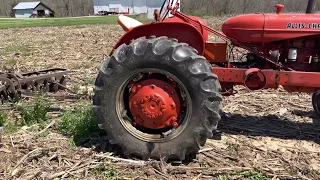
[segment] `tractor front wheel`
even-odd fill
[[[93,100],[94,109],[98,119],[99,127],[106,131],[109,142],[120,146],[124,154],[137,156],[143,159],[175,159],[184,160],[187,155],[197,153],[201,146],[205,144],[206,140],[212,136],[212,132],[216,130],[219,121],[222,97],[220,93],[221,89],[217,76],[211,73],[211,66],[204,57],[198,56],[195,49],[183,43],[178,43],[176,39],[164,37],[152,37],[148,39],[143,37],[133,41],[128,45],[124,44],[114,51],[113,55],[103,63],[95,83],[95,94]]]

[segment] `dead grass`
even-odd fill
[[[8,121],[0,145],[0,177],[7,179],[34,179],[38,177],[42,179],[67,178],[92,179],[136,179],[273,179],[317,179],[320,175],[320,162],[319,129],[312,125],[312,120],[320,120],[312,111],[310,95],[305,93],[295,93],[289,94],[281,89],[275,90],[266,90],[260,93],[249,92],[242,88],[236,87],[239,93],[233,96],[224,98],[223,109],[225,113],[218,128],[222,132],[221,137],[217,136],[213,139],[208,140],[205,147],[193,160],[181,163],[143,162],[123,157],[116,147],[110,145],[105,134],[97,132],[93,124],[94,118],[90,110],[92,86],[104,56],[110,52],[111,48],[123,33],[117,25],[85,25],[80,28],[74,27],[53,27],[14,29],[0,30],[0,51],[6,53],[0,53],[0,58],[10,62],[13,57],[18,62],[14,70],[30,70],[57,67],[70,68],[73,72],[70,76],[69,88],[86,95],[82,100],[62,100],[50,99],[50,106],[62,111],[48,111],[48,117],[43,125],[16,126],[14,123],[22,118],[19,112],[13,111],[8,112],[12,120]],[[209,19],[209,24],[219,24],[222,20]],[[27,47],[26,57],[22,55],[24,50],[21,46]],[[14,55],[17,51],[20,55]]]

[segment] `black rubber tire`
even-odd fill
[[[164,37],[152,37],[148,39],[143,37],[133,41],[128,45],[122,45],[116,50],[110,58],[103,63],[95,83],[95,93],[93,99],[93,107],[98,119],[98,123],[100,128],[106,131],[110,143],[119,145],[125,155],[133,155],[145,160],[150,159],[162,159],[166,161],[173,159],[184,160],[188,155],[197,153],[201,146],[203,146],[208,138],[212,137],[213,133],[217,128],[218,123],[221,118],[220,114],[222,97],[220,84],[216,75],[211,72],[211,66],[203,56],[197,55],[197,51],[193,48],[184,43],[180,43],[175,39]],[[192,111],[189,123],[182,133],[178,137],[166,142],[156,143],[143,141],[130,134],[122,125],[119,120],[116,111],[116,94],[118,89],[128,76],[128,72],[139,69],[140,68],[156,68],[164,70],[176,76],[185,86],[189,92],[192,102]]]
[[[320,90],[318,90],[312,94],[312,105],[314,109],[314,110],[319,117],[320,115],[320,109],[319,105],[320,101],[319,103],[320,99]],[[313,118],[313,124],[316,126],[320,126],[320,120],[318,119]]]

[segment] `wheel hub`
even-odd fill
[[[145,97],[142,101],[141,99],[141,104],[142,112],[146,117],[155,119],[163,115],[165,108],[164,100],[159,96],[156,94],[151,93],[150,95],[145,96]]]
[[[177,119],[180,112],[180,105],[181,101],[178,94],[175,89],[175,84],[164,81],[155,79],[148,79],[140,82],[134,85],[131,90],[129,99],[130,103],[130,110],[134,120],[133,123],[134,126],[142,126],[146,128],[153,129],[158,129],[170,127],[177,127],[178,125]]]

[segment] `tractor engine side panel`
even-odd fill
[[[164,36],[177,39],[180,42],[186,43],[191,46],[197,50],[199,55],[203,55],[205,47],[205,41],[200,31],[193,26],[189,25],[188,23],[180,22],[159,22],[157,23],[151,23],[142,25],[135,28],[129,31],[121,37],[121,38],[114,47],[110,54],[111,55],[116,48],[123,44],[129,44],[131,40],[137,39],[141,37],[146,37],[155,36],[157,37]]]
[[[298,71],[318,72],[320,71],[319,64],[319,57],[320,53],[319,46],[320,37],[319,35],[317,36],[310,36],[302,38],[298,38],[289,40],[283,42],[280,55],[279,61],[286,66]]]
[[[266,14],[265,17],[265,21],[263,41],[267,43],[278,41],[298,38],[303,37],[312,36],[316,35],[320,33],[320,19],[319,21],[320,15],[318,14]]]

